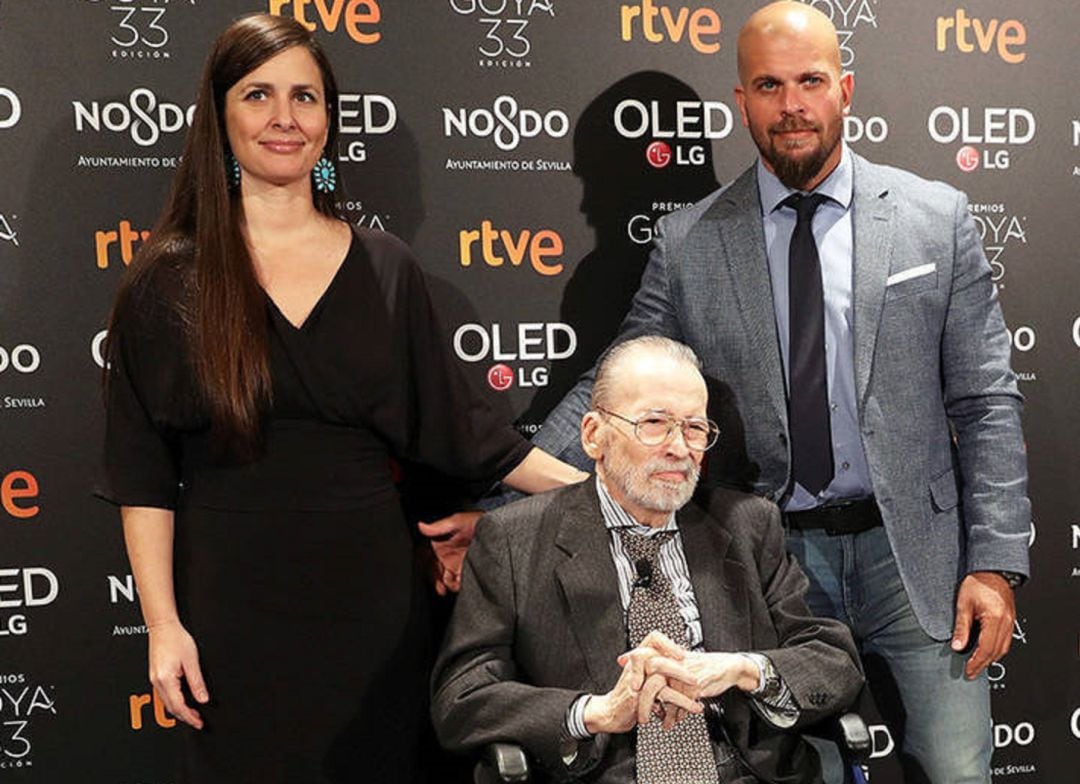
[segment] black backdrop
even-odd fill
[[[208,42],[238,14],[270,10],[308,21],[332,56],[343,93],[339,158],[345,212],[356,223],[392,231],[412,243],[430,276],[451,345],[476,381],[530,432],[611,336],[638,282],[654,219],[733,179],[754,157],[732,99],[735,33],[757,3],[668,0],[0,0],[0,780],[164,784],[177,731],[151,698],[144,674],[145,641],[114,510],[89,497],[102,433],[99,391],[101,332],[116,282],[164,199]],[[813,0],[839,29],[844,62],[858,82],[846,136],[860,153],[966,189],[997,279],[1028,404],[1025,419],[1031,470],[1033,581],[1021,591],[1013,654],[992,668],[996,778],[1074,781],[1080,738],[1080,685],[1077,681],[1080,498],[1075,445],[1080,438],[1076,406],[1080,332],[1080,226],[1075,206],[1080,176],[1080,113],[1075,56],[1080,7],[1048,0],[944,3],[927,0]],[[875,751],[869,770],[876,781],[898,781],[889,729],[874,720]]]

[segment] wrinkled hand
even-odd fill
[[[703,708],[699,702],[700,688],[698,677],[685,666],[685,657],[691,655],[658,630],[647,635],[638,647],[621,655],[616,661],[625,668],[632,663],[639,663],[644,670],[645,678],[638,700],[638,724],[648,723],[652,714],[662,719],[664,728],[669,730],[689,713],[700,713]]]
[[[683,716],[688,712],[701,713],[702,706],[669,687],[665,676],[659,670],[646,674],[646,662],[655,654],[651,651],[639,648],[622,655],[619,660],[623,667],[620,677],[613,689],[606,694],[592,696],[586,705],[584,715],[585,727],[592,733],[626,733],[637,724],[649,723],[651,715],[655,712],[663,718],[666,727],[674,726],[676,715]]]
[[[418,522],[418,528],[423,535],[429,538],[436,558],[435,590],[440,595],[460,591],[461,573],[466,552],[472,540],[476,524],[484,512],[476,511],[463,511],[431,523]]]
[[[1013,591],[1002,576],[993,572],[972,572],[963,579],[958,592],[956,618],[951,646],[954,651],[960,652],[968,645],[973,621],[978,621],[980,629],[976,648],[965,665],[965,676],[970,679],[977,677],[987,666],[1001,658],[1009,651],[1016,615]]]
[[[209,701],[209,695],[200,669],[197,648],[194,640],[177,619],[149,625],[149,674],[151,682],[171,715],[197,729],[203,728],[203,721],[198,711],[186,704],[181,689],[181,680],[185,679],[192,695],[198,703],[204,704]]]

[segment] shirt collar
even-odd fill
[[[641,535],[650,536],[661,531],[678,531],[674,513],[671,513],[665,525],[658,528],[641,524],[610,495],[598,473],[595,478],[597,491],[600,501],[600,506],[605,525],[608,530],[613,530],[621,528],[628,528]]]
[[[853,193],[853,164],[850,151],[843,142],[841,159],[836,167],[823,182],[813,191],[827,196],[839,204],[846,210],[851,204]],[[766,217],[776,210],[785,199],[798,191],[787,187],[776,176],[765,167],[763,160],[759,156],[757,163],[757,179],[762,215]]]

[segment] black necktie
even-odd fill
[[[793,207],[797,214],[797,222],[790,241],[789,258],[789,420],[792,454],[792,472],[794,480],[815,496],[831,482],[833,471],[826,363],[824,301],[819,257],[811,227],[813,216],[818,206],[829,197],[819,194],[794,194],[783,201],[783,206]]]

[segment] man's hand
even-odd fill
[[[965,676],[970,679],[977,677],[987,666],[1001,658],[1009,651],[1016,616],[1014,595],[1006,580],[999,573],[985,572],[971,572],[962,581],[958,592],[956,618],[951,646],[954,651],[960,652],[968,645],[973,621],[978,621],[980,629],[976,648],[965,665]]]
[[[197,650],[194,640],[177,619],[149,625],[149,670],[150,680],[171,715],[197,729],[204,727],[199,712],[186,704],[181,688],[181,679],[186,680],[189,689],[197,703],[208,703],[209,695],[200,669]]]
[[[592,696],[585,707],[584,718],[586,729],[593,734],[627,732],[637,724],[647,724],[653,712],[663,717],[666,727],[673,726],[676,721],[687,713],[701,713],[702,705],[668,685],[668,672],[673,680],[692,677],[675,662],[652,668],[651,674],[646,672],[647,663],[658,656],[654,649],[639,647],[620,656],[618,660],[623,669],[619,679],[613,689],[606,694]]]
[[[669,686],[694,700],[718,696],[734,686],[747,692],[757,689],[760,682],[760,674],[755,664],[745,657],[735,653],[686,651],[660,632],[654,631],[643,640],[639,648],[622,655],[619,659],[620,665],[636,654],[644,657],[646,676],[652,676],[655,672],[664,675]]]
[[[479,511],[466,511],[456,513],[433,523],[418,522],[418,528],[422,534],[431,539],[432,548],[436,557],[435,589],[440,596],[460,590],[461,571],[468,547],[472,540],[476,524],[483,513]]]

